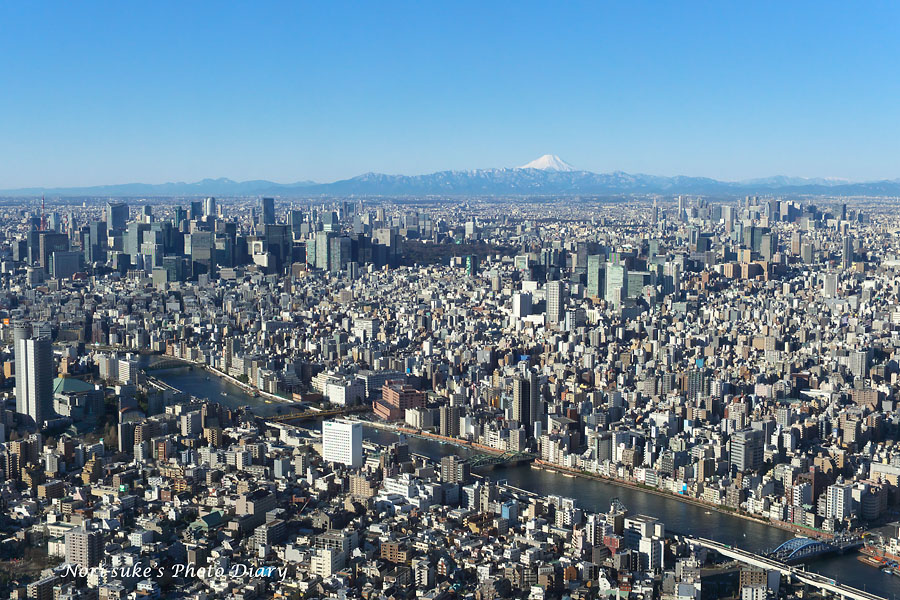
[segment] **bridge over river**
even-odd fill
[[[855,600],[885,600],[881,596],[840,583],[835,580],[820,574],[806,571],[801,567],[793,566],[769,556],[758,555],[732,546],[711,540],[702,538],[684,537],[685,541],[692,546],[697,546],[712,550],[725,557],[769,571],[776,570],[792,581],[797,581],[830,593],[840,597]],[[798,542],[790,546],[796,548],[810,547],[807,543]],[[794,538],[799,540],[805,538]],[[786,544],[794,540],[789,540]]]

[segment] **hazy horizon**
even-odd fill
[[[332,180],[314,179],[291,179],[277,180],[262,178],[238,179],[227,175],[198,177],[190,180],[177,180],[173,179],[161,180],[100,181],[79,185],[68,185],[64,184],[51,186],[37,184],[12,187],[0,187],[0,190],[59,189],[105,187],[129,185],[146,185],[191,184],[206,181],[218,181],[227,180],[237,183],[257,181],[267,181],[277,185],[307,184],[327,184],[350,179],[367,174],[375,174],[391,176],[406,176],[413,177],[429,175],[434,173],[454,171],[458,172],[500,169],[518,169],[519,165],[477,167],[472,169],[442,169],[425,173],[385,173],[373,171],[363,171],[350,176]],[[687,173],[630,172],[624,171],[592,171],[574,166],[576,171],[584,171],[599,174],[622,172],[631,175],[642,175],[664,177],[674,177],[709,178],[725,183],[747,183],[755,181],[783,177],[791,179],[824,180],[848,183],[869,183],[900,180],[898,176],[861,180],[812,175],[798,175],[787,173],[773,173],[768,175],[735,180],[731,180]]]

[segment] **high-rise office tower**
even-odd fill
[[[605,292],[605,258],[601,255],[589,255],[587,261],[587,295],[592,298],[600,298]]]
[[[69,250],[69,239],[67,234],[50,232],[41,232],[39,238],[39,265],[48,271],[50,267],[50,261],[54,252],[63,252]]]
[[[540,418],[540,405],[539,384],[536,376],[531,370],[513,380],[512,401],[512,419],[525,426],[528,436],[532,435],[534,423]]]
[[[329,260],[328,269],[333,273],[341,272],[345,268],[347,263],[351,260],[352,245],[350,237],[345,236],[335,236],[330,238],[329,243]]]
[[[291,209],[289,213],[289,224],[293,238],[294,239],[301,239],[302,235],[305,214],[300,210]]]
[[[330,266],[331,249],[330,240],[333,236],[332,232],[318,231],[315,236],[315,260],[314,265],[317,269],[328,270]]]
[[[106,223],[100,221],[90,222],[88,229],[88,239],[84,240],[84,253],[86,262],[91,263],[95,262],[104,263],[107,259],[108,240]]]
[[[732,436],[730,452],[731,456],[731,466],[740,472],[759,468],[762,464],[764,445],[764,436],[762,430],[752,429],[747,429],[737,432]]]
[[[182,224],[188,220],[187,211],[182,207],[179,206],[174,208],[174,225],[175,229],[181,231],[182,227]]]
[[[280,273],[291,264],[292,242],[292,235],[288,225],[279,225],[269,224],[264,227],[264,232],[266,241],[266,245],[269,251],[275,258],[275,267]]]
[[[201,219],[203,211],[203,202],[198,200],[196,201],[192,201],[190,205],[189,216],[189,220],[196,221]]]
[[[607,264],[606,273],[606,281],[605,300],[610,304],[616,307],[619,307],[628,294],[628,271],[624,265],[611,263]]]
[[[855,350],[850,353],[850,371],[855,377],[864,378],[868,377],[869,367],[869,353],[865,350]]]
[[[837,296],[838,284],[838,273],[826,273],[824,277],[823,291],[824,297],[832,298]]]
[[[51,340],[45,337],[34,338],[24,326],[18,326],[14,333],[14,348],[16,368],[16,411],[21,414],[30,416],[39,428],[45,419],[51,417],[52,407],[52,393],[53,370]]]
[[[853,238],[850,236],[846,236],[843,238],[842,255],[841,264],[842,262],[842,268],[846,269],[850,267],[854,260]]]
[[[791,254],[795,256],[799,256],[801,252],[802,237],[802,233],[798,231],[794,231],[791,236]]]
[[[546,297],[546,308],[547,322],[550,324],[558,324],[563,320],[565,307],[564,286],[563,281],[551,281],[546,283],[545,287]]]
[[[355,468],[363,466],[362,437],[362,424],[339,420],[323,421],[322,428],[323,457],[326,461],[339,463]]]
[[[760,254],[764,261],[771,261],[777,252],[778,241],[777,238],[777,234],[773,232],[762,234],[760,246]]]
[[[108,202],[106,207],[107,225],[107,229],[111,231],[121,231],[125,229],[129,216],[129,208],[127,204],[123,203],[118,203]]]
[[[513,296],[512,303],[513,315],[518,318],[522,318],[531,315],[532,305],[532,294],[525,292],[517,293]]]
[[[208,218],[216,216],[216,199],[213,197],[208,197],[204,200],[203,209],[204,216]]]
[[[267,224],[273,224],[276,222],[275,215],[274,198],[268,197],[262,197],[259,201],[259,209],[258,216],[259,220],[258,225],[263,226]]]

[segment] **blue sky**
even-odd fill
[[[580,169],[739,179],[773,175],[826,176],[862,180],[900,177],[900,3],[712,2],[560,2],[260,3],[0,2],[0,188],[191,180],[209,178],[331,181],[368,171],[413,174],[438,170],[514,166],[553,152]]]

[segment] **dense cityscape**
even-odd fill
[[[648,194],[617,197],[315,198],[250,197],[28,198],[0,204],[0,334],[3,343],[0,418],[0,596],[37,599],[238,598],[489,599],[705,598],[881,598],[900,591],[900,448],[897,444],[900,394],[900,222],[893,199],[797,195],[722,197]],[[596,503],[591,490],[614,490]]]

